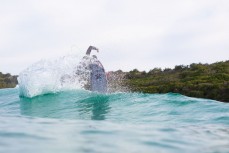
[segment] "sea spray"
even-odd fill
[[[20,96],[31,97],[37,96],[38,95],[50,93],[54,93],[65,90],[80,89],[82,88],[84,82],[80,82],[78,78],[75,74],[77,65],[78,65],[81,58],[81,57],[74,55],[68,55],[70,56],[65,56],[55,60],[42,60],[30,66],[19,74],[18,80]]]
[[[88,90],[90,85],[90,81],[89,80],[91,72],[89,68],[89,64],[93,62],[94,58],[87,56],[68,55],[54,60],[42,60],[30,66],[19,74],[18,80],[19,86],[19,92],[20,96],[29,97],[29,98],[44,94],[52,93],[56,93],[62,91],[82,89]],[[119,73],[119,71],[114,72],[107,72],[108,86],[108,93],[119,92],[125,92],[129,90],[125,85],[124,81],[125,77],[125,73]]]
[[[108,85],[108,91],[109,93],[118,92],[130,92],[130,88],[127,86],[126,81],[126,73],[121,71],[122,70],[117,70],[119,71],[111,71],[107,73]]]

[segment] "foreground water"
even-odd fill
[[[158,152],[174,153],[187,152],[206,152],[213,153],[220,152],[224,153],[229,152],[229,106],[228,104],[210,100],[186,97],[178,94],[153,94],[131,93],[98,94],[83,90],[67,91],[54,94],[43,95],[32,98],[19,98],[18,88],[13,89],[0,89],[0,152],[14,153],[17,152],[29,153],[74,152],[94,152],[103,153],[132,152]]]

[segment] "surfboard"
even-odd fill
[[[103,66],[99,60],[97,60],[95,61],[89,65],[91,71],[90,80],[90,90],[93,91],[102,93],[106,93],[107,91],[107,79],[105,71]]]
[[[80,82],[83,82],[83,88],[87,90],[103,93],[106,93],[107,91],[107,83],[108,83],[105,71],[103,66],[100,61],[99,61],[95,55],[90,56],[91,51],[93,50],[97,50],[98,53],[99,49],[93,46],[89,46],[89,47],[86,53],[86,56],[84,56],[78,65],[77,65],[75,73]]]

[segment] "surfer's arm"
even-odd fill
[[[99,49],[93,46],[89,46],[89,48],[87,50],[86,55],[90,55],[92,49],[93,50],[97,50],[98,53],[99,51]]]

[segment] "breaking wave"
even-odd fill
[[[18,78],[19,86],[20,96],[31,97],[32,97],[43,94],[59,92],[60,91],[72,90],[77,89],[82,89],[83,86],[85,82],[79,79],[79,76],[75,75],[77,66],[79,64],[80,60],[82,57],[74,55],[68,55],[70,56],[65,56],[55,60],[42,60],[30,66],[26,69],[20,73]]]

